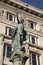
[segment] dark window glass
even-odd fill
[[[39,56],[33,53],[31,54],[30,55],[30,65],[36,65],[40,65],[39,58]],[[36,60],[36,58],[37,58],[37,59]],[[38,63],[39,64],[37,64],[37,63]]]
[[[8,19],[8,11],[7,14],[6,19]]]
[[[12,34],[13,29],[11,28],[9,28],[9,36],[13,35]]]
[[[30,26],[33,30],[33,23],[30,23]]]
[[[9,14],[9,20],[12,21],[12,15]]]
[[[5,56],[5,49],[6,45],[4,45],[4,47],[3,56]]]
[[[32,43],[35,44],[35,37],[32,36]]]
[[[6,57],[10,58],[11,56],[11,47],[7,46],[9,45],[4,44],[4,48],[3,55],[4,57],[6,53]],[[6,49],[6,47],[7,47],[7,48]]]
[[[35,63],[37,62],[32,60],[33,64],[32,62],[32,65],[38,65]]]
[[[32,54],[32,59],[34,60],[35,59],[36,61],[36,55]]]
[[[40,65],[39,55],[38,58],[38,64]]]
[[[37,65],[36,60],[36,55],[32,54],[32,65]]]
[[[12,35],[12,31],[14,30],[12,28],[6,27],[6,30],[5,33],[7,35],[11,36]],[[8,30],[9,29],[9,31]],[[8,33],[9,32],[9,33]]]
[[[6,19],[10,20],[11,22],[13,19],[12,14],[8,12],[7,13]]]
[[[6,29],[5,33],[7,36],[7,26]]]
[[[11,55],[11,47],[7,47],[7,57],[9,57],[10,59]]]

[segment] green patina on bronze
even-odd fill
[[[22,18],[19,22],[18,15],[17,18],[18,23],[16,27],[13,31],[12,36],[12,48],[14,51],[19,50],[22,48],[23,41],[25,41],[27,37],[27,34],[25,30],[24,31],[23,20]]]
[[[24,22],[23,19],[19,20],[18,18],[18,14],[17,17],[17,19],[18,23],[15,29],[13,30],[12,35],[12,55],[14,51],[14,54],[17,50],[22,51],[24,54],[24,50],[22,50],[23,48],[22,44],[23,46],[23,41],[24,41],[28,38],[28,34],[27,33],[24,29],[23,22]],[[19,54],[14,55],[16,56],[12,56],[12,60],[13,60],[18,57],[20,57],[22,61],[22,58],[23,56]]]

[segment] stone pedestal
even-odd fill
[[[13,65],[22,65],[22,62],[20,58],[16,58],[13,63]]]
[[[10,61],[13,62],[13,65],[25,65],[25,60],[27,60],[28,56],[28,55],[21,51],[17,51],[13,53],[11,57]]]

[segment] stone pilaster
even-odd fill
[[[26,54],[21,51],[16,51],[18,52],[13,53],[11,57],[10,61],[13,62],[13,65],[25,65],[25,59],[26,61],[28,57],[27,54]]]
[[[25,48],[25,52],[28,56],[28,58],[26,60],[25,65],[30,65],[30,57],[29,48],[29,44],[28,43],[30,42],[26,41],[24,42],[23,43]]]
[[[4,48],[3,36],[0,36],[0,65],[2,65],[3,61],[3,46]]]

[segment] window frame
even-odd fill
[[[32,63],[32,54],[34,54],[36,56],[36,60],[34,61],[36,61],[36,65],[40,65],[39,58],[38,54],[37,54],[33,52],[33,53],[30,53],[30,65],[34,65]]]
[[[38,37],[37,37],[33,35],[29,34],[29,42],[33,44],[38,44]],[[32,43],[32,37],[34,37],[34,43]]]
[[[11,54],[10,55],[9,57],[8,54],[8,46],[11,50],[11,45],[4,43],[4,47],[3,56],[6,57],[10,58]],[[10,49],[10,54],[12,52]]]
[[[36,25],[37,23],[33,21],[29,20],[29,23],[28,24],[31,29],[37,30],[36,29]],[[33,28],[32,28],[31,24],[33,24]]]
[[[13,28],[6,26],[6,30],[5,30],[5,33],[6,35],[11,36],[13,30]],[[10,30],[11,29],[11,31]],[[11,32],[11,33],[10,33]]]
[[[12,13],[7,11],[6,20],[7,18],[10,22],[11,21],[15,22],[15,15]],[[10,20],[10,14],[12,16],[12,20]]]

